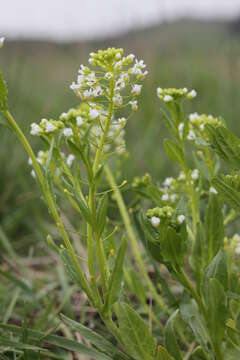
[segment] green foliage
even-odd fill
[[[147,325],[143,319],[139,315],[135,310],[125,303],[120,303],[119,308],[119,313],[118,317],[120,334],[123,342],[128,352],[135,360],[140,358],[148,360],[154,359],[156,352],[156,340],[152,336]]]

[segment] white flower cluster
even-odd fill
[[[174,88],[168,88],[164,89],[160,87],[158,87],[157,90],[157,95],[160,99],[166,103],[170,103],[174,101],[180,100],[184,98],[188,99],[192,99],[196,97],[197,96],[197,92],[194,89],[189,91],[187,88],[178,89]]]
[[[44,118],[43,118],[40,123],[39,125],[36,123],[32,123],[31,126],[31,132],[30,130],[31,135],[35,136],[38,135],[38,136],[41,135],[54,133],[63,128],[64,128],[64,124],[60,121],[54,120],[48,120]]]
[[[220,124],[222,122],[217,118],[215,118],[211,115],[201,114],[201,115],[196,112],[189,114],[189,125],[188,123],[189,131],[187,137],[188,141],[196,141],[197,137],[204,137],[204,133],[205,127],[207,124],[216,125]]]
[[[153,227],[158,228],[161,223],[165,224],[168,223],[174,225],[180,225],[184,223],[185,221],[185,217],[183,214],[177,215],[176,219],[175,217],[174,210],[171,206],[165,206],[160,208],[158,207],[154,208],[147,211],[147,218],[148,216],[150,222]]]
[[[123,154],[126,150],[124,137],[125,133],[124,128],[130,115],[137,110],[138,106],[136,97],[140,95],[142,88],[141,82],[147,74],[146,67],[143,60],[138,61],[133,54],[123,56],[123,49],[108,48],[109,49],[90,54],[89,62],[91,67],[81,65],[78,72],[77,81],[72,83],[71,88],[82,101],[78,107],[62,113],[58,119],[42,119],[39,124],[32,122],[30,133],[35,136],[42,136],[50,138],[55,137],[59,135],[59,144],[67,143],[61,140],[66,138],[69,145],[76,142],[77,147],[83,140],[88,146],[92,152],[96,152],[101,142],[102,137],[104,136],[104,144],[103,149],[104,153],[111,153],[115,151],[119,154]],[[122,107],[130,106],[130,114],[125,117],[120,117],[119,110]],[[70,157],[68,164],[72,162]],[[95,67],[93,71],[92,66]]]
[[[178,195],[176,194],[177,184],[177,180],[172,177],[167,177],[163,182],[161,189],[162,193],[163,193],[161,198],[163,202],[168,202],[175,203],[178,199]]]

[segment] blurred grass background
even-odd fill
[[[189,20],[166,24],[130,33],[115,39],[67,44],[23,41],[7,42],[0,54],[0,67],[8,84],[10,108],[29,139],[30,122],[37,122],[43,117],[53,117],[78,103],[69,86],[76,77],[79,64],[87,62],[89,52],[110,46],[123,47],[127,53],[133,53],[146,62],[149,72],[139,104],[139,110],[129,123],[127,130],[127,145],[130,156],[122,165],[122,177],[131,181],[134,176],[143,174],[147,171],[151,173],[155,179],[162,179],[174,171],[163,150],[162,141],[167,133],[160,115],[160,104],[156,96],[156,87],[181,87],[196,88],[199,97],[188,105],[187,111],[191,112],[195,111],[222,115],[231,127],[240,135],[239,119],[240,109],[240,36],[232,24],[221,22],[194,22]],[[0,149],[0,245],[2,257],[5,252],[14,251],[19,254],[40,247],[49,225],[47,210],[39,199],[39,193],[36,185],[31,176],[25,152],[12,134],[5,127],[0,127],[1,134]],[[31,142],[37,151],[39,147],[38,138],[32,138]]]

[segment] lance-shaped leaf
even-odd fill
[[[179,311],[180,310],[176,310],[170,317],[167,322],[165,330],[165,345],[170,355],[176,360],[182,360],[182,356],[177,341],[175,334],[174,328],[176,319],[178,315]]]
[[[211,145],[220,157],[224,160],[236,166],[240,167],[240,139],[230,131],[227,127],[222,124],[217,126],[209,125],[205,126],[208,133],[209,141]]]
[[[164,142],[164,147],[167,154],[170,159],[175,162],[179,163],[183,163],[183,154],[182,150],[176,143],[171,140],[167,139],[165,139]]]
[[[65,338],[61,336],[53,335],[47,335],[43,332],[32,330],[28,328],[27,331],[28,337],[28,341],[32,343],[32,341],[41,342],[44,338],[44,342],[50,345],[56,346],[67,350],[79,353],[83,355],[86,355],[93,359],[98,360],[113,360],[109,356],[101,352],[91,348],[85,345],[80,343],[80,342]],[[23,330],[21,327],[13,325],[0,324],[0,328],[20,336],[22,335]]]
[[[238,212],[240,212],[240,192],[238,191],[228,184],[228,182],[223,178],[225,177],[217,177],[213,179],[212,183],[213,185],[221,195],[227,203],[231,206]]]
[[[221,209],[222,207],[217,196],[214,194],[210,194],[207,209],[205,220],[206,241],[207,261],[208,265],[214,257],[222,246],[224,237],[224,228],[222,211]]]
[[[100,199],[97,211],[96,220],[96,228],[97,236],[100,238],[105,227],[107,218],[108,199],[108,195],[106,194]]]
[[[116,346],[115,346],[109,341],[105,338],[99,334],[95,332],[89,328],[69,318],[62,314],[61,313],[61,318],[64,323],[76,331],[83,337],[102,352],[104,352],[109,355],[114,359],[125,360],[129,359],[128,358],[125,354],[118,350]]]
[[[61,249],[59,252],[59,253],[61,257],[66,271],[69,276],[73,282],[79,285],[81,289],[87,292],[84,283],[84,279],[83,279],[81,274],[78,273],[69,254],[67,249]]]
[[[109,282],[109,286],[105,304],[104,309],[105,310],[110,310],[111,307],[118,299],[121,288],[121,284],[123,275],[123,265],[127,244],[126,240],[124,239],[117,253],[117,254],[114,266]]]
[[[216,278],[223,287],[226,292],[228,289],[228,277],[227,260],[225,252],[221,249],[216,255],[211,262],[207,268],[206,267],[205,274],[204,282],[205,294],[207,291],[208,283],[211,278]]]
[[[7,100],[8,92],[6,83],[3,78],[1,71],[0,74],[0,110],[4,110],[7,109]]]
[[[212,338],[214,343],[216,347],[222,347],[222,341],[225,333],[226,323],[228,315],[227,302],[227,298],[223,287],[220,283],[216,278],[212,278],[208,281],[207,294],[207,298],[206,302],[207,308],[207,325]]]
[[[200,346],[197,346],[193,351],[190,356],[189,359],[190,360],[210,360],[210,356],[207,355]]]
[[[198,307],[195,301],[193,300],[188,299],[188,300],[181,303],[180,308],[180,314],[185,323],[190,327],[195,337],[197,343],[207,352],[208,352],[208,346],[209,340],[208,329],[207,331],[206,325],[202,317],[199,312]]]
[[[119,308],[118,321],[119,319],[119,327],[121,338],[125,347],[126,351],[136,360],[142,359],[143,360],[153,360],[156,355],[156,340],[153,338],[148,326],[145,321],[141,318],[137,312],[126,303],[120,303]]]
[[[165,236],[162,236],[160,243],[162,257],[163,257],[164,261],[174,265],[175,266],[182,266],[184,262],[186,251],[186,234],[180,233],[180,234],[176,232],[173,228],[169,226],[167,229]]]
[[[199,223],[197,228],[197,232],[195,240],[193,244],[191,257],[190,258],[190,262],[191,266],[194,271],[194,276],[197,283],[197,286],[199,290],[200,288],[203,280],[204,274],[204,270],[206,266],[206,261],[205,256],[206,252],[205,247],[205,235],[203,227],[201,223]]]
[[[162,346],[158,346],[158,350],[156,358],[156,360],[174,360],[170,355],[167,350],[163,347]]]

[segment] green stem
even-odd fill
[[[82,288],[86,293],[90,301],[90,302],[94,304],[94,298],[87,281],[81,268],[78,262],[78,260],[71,243],[67,233],[65,229],[60,216],[58,212],[47,182],[46,181],[41,170],[34,153],[29,143],[14,118],[8,110],[4,110],[4,114],[11,127],[12,127],[25,149],[30,158],[31,158],[33,167],[40,184],[41,189],[49,208],[53,218],[60,232],[66,247],[71,257],[77,272],[81,280]]]
[[[205,307],[201,299],[201,298],[192,284],[186,273],[184,272],[183,268],[179,268],[178,271],[179,279],[184,287],[188,290],[197,303],[199,307],[199,308],[203,315],[205,320],[207,320],[207,315]]]
[[[101,158],[103,149],[107,135],[109,130],[114,109],[113,99],[114,93],[114,78],[113,78],[110,85],[110,95],[108,115],[105,127],[101,138],[99,144],[95,157],[93,165],[93,178],[96,175]],[[92,226],[88,223],[87,230],[88,257],[89,270],[95,293],[98,294],[98,291],[95,278],[94,261],[93,235]],[[96,248],[97,254],[103,293],[105,295],[107,290],[106,277],[104,257],[103,250],[100,242],[100,238],[96,235]],[[89,206],[95,220],[95,215],[96,211],[95,206],[94,190],[96,190],[94,184],[90,184],[89,193]]]
[[[130,218],[124,202],[120,191],[116,183],[112,173],[107,164],[104,168],[106,176],[108,182],[113,191],[117,203],[128,235],[129,240],[130,240],[133,252],[138,265],[139,270],[146,282],[150,291],[151,291],[152,295],[156,302],[162,310],[167,314],[170,314],[168,309],[157,292],[154,285],[149,277],[145,268],[145,265],[142,259],[139,249],[138,244],[133,228],[132,229]]]

